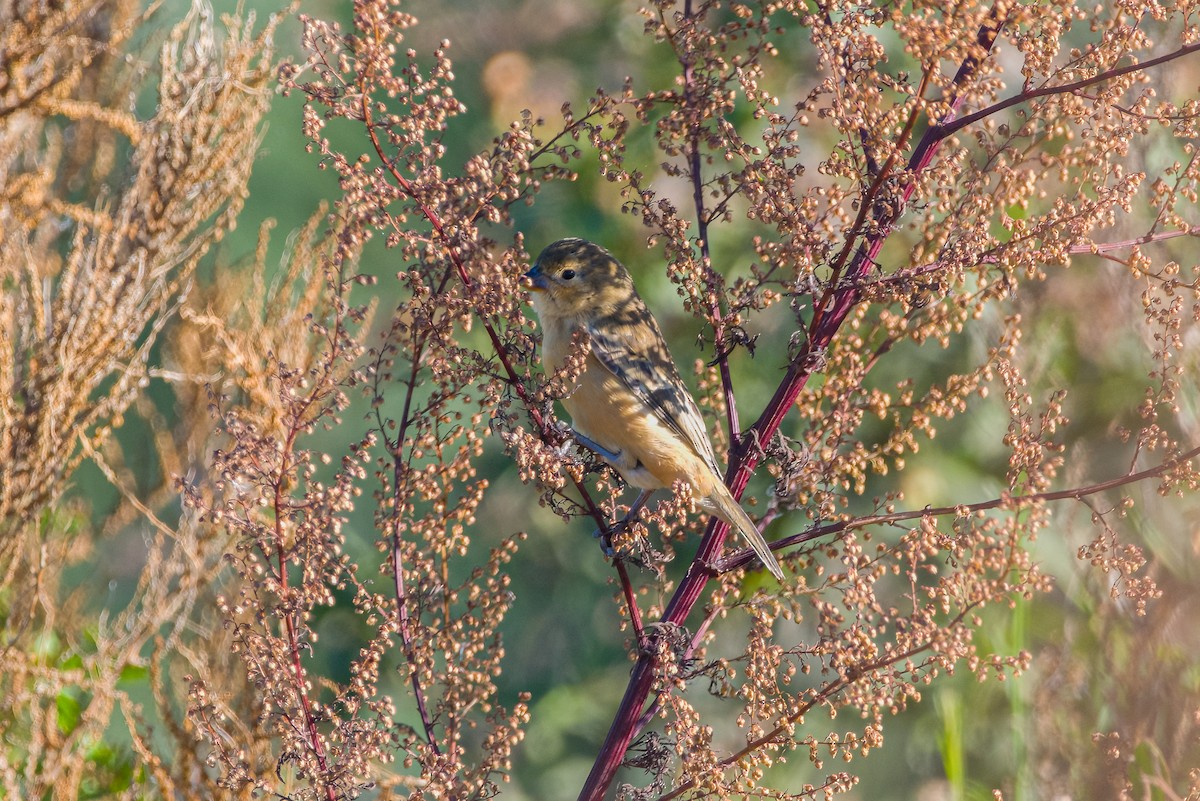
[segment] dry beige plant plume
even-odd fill
[[[199,3],[160,39],[155,66],[125,56],[127,45],[151,13],[130,2],[64,3],[5,2],[0,7],[0,279],[0,572],[3,576],[0,731],[6,745],[0,760],[0,783],[7,798],[79,798],[150,775],[162,794],[197,792],[211,783],[195,752],[193,735],[181,729],[181,696],[171,694],[165,659],[184,660],[196,641],[194,605],[216,573],[224,544],[178,514],[178,495],[167,485],[143,493],[124,461],[156,459],[166,475],[187,473],[211,426],[204,405],[177,430],[144,393],[165,374],[153,355],[188,294],[201,258],[232,228],[245,200],[251,163],[261,142],[261,120],[269,105],[273,67],[269,44],[272,23],[256,31],[252,18],[228,18],[219,26],[210,7]],[[133,521],[144,534],[145,557],[132,604],[96,621],[92,604],[64,580],[64,572],[122,544],[121,534]],[[65,501],[73,476],[84,459],[96,463],[122,495],[116,511],[95,532],[84,507]],[[156,752],[143,710],[119,683],[148,670],[154,674],[155,704],[168,721],[168,757]],[[100,751],[115,720],[126,726],[140,769]],[[129,416],[149,420],[150,437],[124,455],[113,436]],[[144,118],[133,109],[148,70],[157,80],[154,110]],[[197,393],[196,375],[176,377],[181,398]]]

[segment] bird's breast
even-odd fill
[[[585,362],[585,369],[570,394],[563,399],[563,405],[571,417],[573,428],[602,447],[620,455],[612,464],[631,485],[645,489],[670,487],[677,478],[690,483],[698,495],[708,494],[712,472],[694,450],[643,401],[590,353]]]

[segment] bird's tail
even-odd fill
[[[705,500],[710,511],[736,529],[766,567],[777,580],[784,581],[784,574],[767,543],[749,516],[723,483],[718,480],[713,483],[713,491]]]

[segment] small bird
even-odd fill
[[[784,574],[757,527],[726,487],[698,407],[683,382],[655,320],[637,291],[626,268],[604,248],[585,240],[570,237],[547,245],[526,275],[531,288],[531,301],[543,326],[543,362],[549,370],[562,365],[570,354],[573,335],[583,331],[590,345],[582,375],[562,403],[571,416],[576,439],[618,471],[629,484],[643,490],[630,512],[637,511],[655,489],[670,487],[677,478],[689,483],[700,507],[728,523],[743,536],[765,566],[780,581]]]

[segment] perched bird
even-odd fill
[[[626,268],[604,248],[579,238],[558,240],[544,249],[526,275],[532,289],[531,300],[543,327],[543,362],[549,370],[562,365],[570,354],[573,334],[584,332],[591,346],[581,376],[563,404],[571,417],[577,441],[600,456],[634,486],[643,490],[632,510],[639,509],[654,489],[670,487],[677,478],[689,483],[699,506],[737,529],[775,578],[783,580],[783,572],[756,526],[725,485],[700,411],[684,384],[653,316],[638,293]]]

